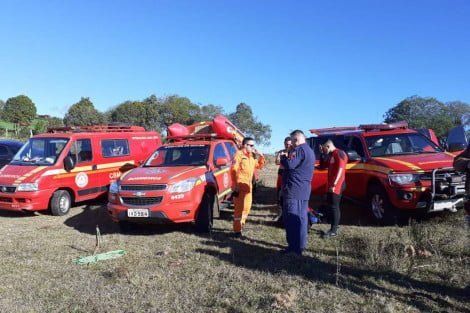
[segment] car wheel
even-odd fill
[[[71,197],[68,191],[64,190],[58,190],[53,193],[53,195],[51,199],[51,211],[54,216],[61,216],[65,215],[70,211],[71,205]]]
[[[203,197],[197,214],[196,223],[195,221],[197,232],[210,232],[212,228],[213,224],[213,217],[214,195],[206,192]]]
[[[388,225],[397,223],[398,215],[398,211],[393,206],[390,202],[387,194],[383,187],[377,185],[373,185],[369,190],[368,195],[368,204],[371,214],[375,221],[381,224]]]

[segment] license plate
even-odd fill
[[[128,217],[149,217],[149,210],[147,209],[128,209],[127,212]]]

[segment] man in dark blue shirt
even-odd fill
[[[307,244],[308,214],[308,205],[311,189],[311,183],[313,175],[315,162],[315,157],[314,153],[307,143],[304,134],[301,130],[294,130],[291,134],[293,148],[290,153],[281,155],[281,163],[284,167],[283,184],[283,214],[285,225],[288,248],[284,251],[288,253],[292,252],[301,255]]]

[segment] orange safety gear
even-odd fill
[[[254,158],[252,153],[246,153],[243,151],[238,151],[234,157],[234,165],[231,172],[233,181],[239,192],[238,196],[234,198],[234,215],[233,228],[234,232],[241,232],[250,211],[252,202],[252,182],[255,169],[262,169],[265,163],[265,157],[260,155],[257,159]]]

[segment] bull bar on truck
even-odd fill
[[[431,180],[431,188],[430,199],[427,201],[419,201],[416,206],[417,209],[427,208],[427,213],[438,212],[448,210],[452,212],[456,212],[458,206],[463,206],[465,193],[465,175],[456,172],[453,167],[447,167],[443,168],[437,168],[428,173],[421,174],[421,180]]]

